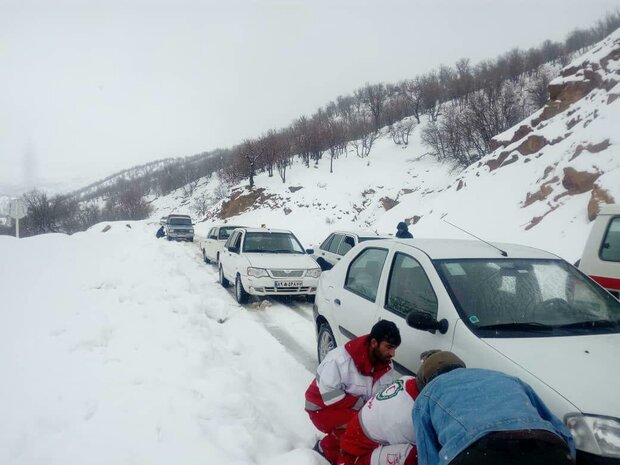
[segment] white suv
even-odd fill
[[[365,232],[335,231],[328,236],[315,251],[313,256],[322,270],[329,270],[350,250],[358,244],[365,241],[389,238],[393,236],[383,236],[371,231]]]
[[[234,229],[242,227],[243,226],[219,225],[211,228],[209,231],[205,240],[201,242],[201,249],[205,263],[209,263],[213,262],[219,265],[219,258],[221,253],[224,249],[224,245],[227,240]]]
[[[554,413],[568,425],[576,439],[580,463],[614,463],[620,456],[620,403],[617,367],[620,360],[620,303],[595,282],[559,257],[537,249],[509,244],[488,245],[477,241],[393,239],[362,243],[345,255],[333,269],[322,274],[314,307],[319,361],[330,349],[366,332],[380,319],[392,320],[399,327],[402,339],[394,360],[396,367],[404,373],[418,371],[421,352],[432,349],[452,350],[470,366],[498,370],[518,377],[530,384]]]
[[[220,257],[219,272],[219,281],[222,286],[227,287],[230,282],[234,282],[236,300],[240,303],[246,302],[249,294],[254,295],[306,295],[310,299],[315,295],[321,270],[315,261],[308,254],[313,253],[311,249],[305,251],[299,241],[292,232],[286,230],[238,228],[230,236]]]

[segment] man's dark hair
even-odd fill
[[[369,341],[375,339],[379,343],[385,341],[395,346],[399,346],[401,343],[401,339],[400,332],[397,326],[391,321],[385,320],[381,320],[373,326],[369,335]]]

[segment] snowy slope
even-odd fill
[[[255,190],[249,191],[244,183],[232,187],[224,204],[216,201],[206,216],[197,215],[192,207],[197,196],[212,196],[219,182],[216,178],[204,180],[191,198],[179,191],[164,198],[154,199],[155,218],[176,210],[192,214],[203,222],[197,228],[203,235],[212,224],[227,221],[255,226],[260,225],[293,229],[305,245],[316,245],[331,231],[339,229],[373,229],[383,233],[394,233],[397,222],[405,220],[413,224],[410,229],[419,237],[466,237],[463,233],[442,221],[447,220],[488,240],[522,243],[552,251],[572,262],[579,257],[599,204],[620,200],[620,157],[617,130],[620,120],[620,85],[620,30],[616,32],[566,67],[550,87],[552,98],[544,108],[505,133],[495,137],[496,149],[479,162],[460,172],[427,156],[419,138],[421,127],[416,128],[407,147],[396,146],[385,133],[378,141],[367,159],[357,158],[353,152],[334,161],[334,173],[329,173],[329,160],[325,158],[308,170],[297,159],[287,174],[287,182],[283,184],[277,174],[270,178],[264,172],[257,177]]]
[[[238,307],[229,293],[217,284],[215,271],[201,263],[196,246],[154,240],[155,225],[136,223],[110,223],[111,228],[103,233],[104,223],[72,236],[50,234],[19,240],[2,235],[0,241],[3,320],[0,326],[0,365],[4,377],[0,386],[0,463],[5,464],[202,464],[206,463],[314,465],[322,460],[310,449],[317,436],[303,409],[303,394],[313,375],[260,325],[260,309]],[[313,349],[315,344],[312,326],[289,308],[282,310],[276,304],[268,310],[290,329],[299,326],[298,338]]]

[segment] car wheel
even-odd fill
[[[325,322],[320,325],[319,330],[317,344],[317,352],[318,362],[321,363],[324,359],[328,352],[337,347],[336,341],[332,331],[328,323]]]
[[[204,248],[202,251],[203,255],[203,259],[206,264],[209,264],[210,262],[210,261],[206,255]]]
[[[167,236],[167,240],[170,241],[173,239],[169,236]]]
[[[243,304],[247,302],[248,298],[248,294],[243,288],[243,287],[240,276],[238,275],[237,275],[235,283],[235,295],[236,299],[239,304]]]
[[[229,285],[229,281],[224,276],[222,267],[220,264],[219,269],[219,283],[220,283],[222,287],[227,288]]]
[[[305,300],[310,303],[314,303],[315,301],[315,297],[317,296],[308,294],[306,295],[305,296]]]

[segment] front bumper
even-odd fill
[[[261,296],[268,295],[315,295],[318,284],[318,278],[308,278],[308,277],[293,279],[276,279],[269,277],[243,277],[242,281],[244,288],[249,294]],[[288,287],[276,286],[276,282],[294,282],[299,285]]]

